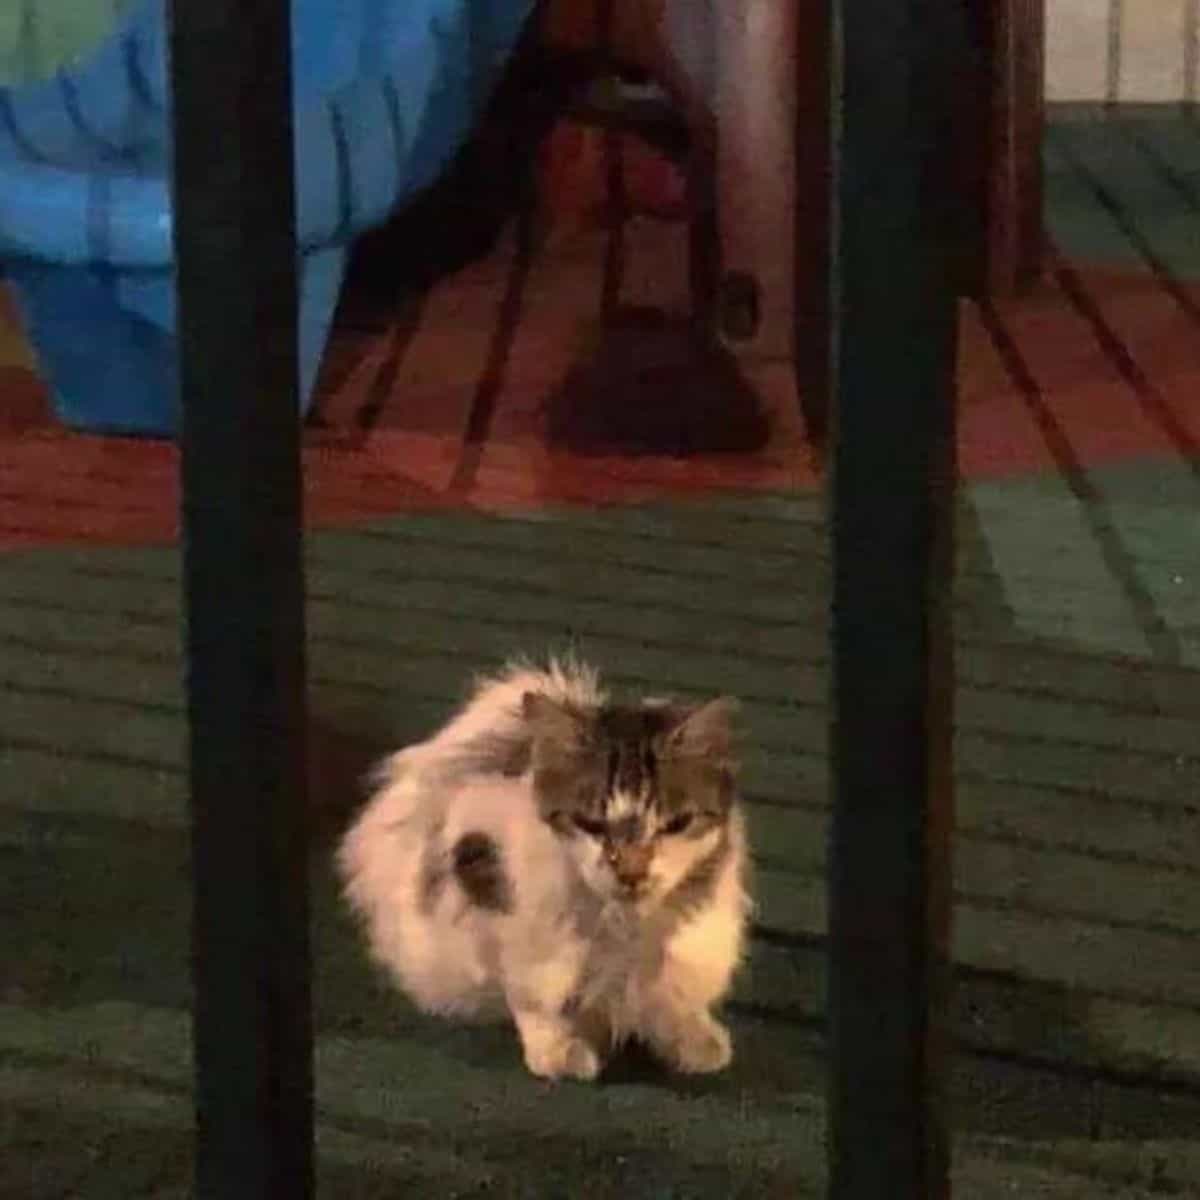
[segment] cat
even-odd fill
[[[372,955],[423,1011],[461,1019],[512,1018],[529,1072],[542,1078],[594,1079],[620,1044],[637,1038],[674,1071],[696,1073],[721,1071],[732,1060],[732,1037],[713,1011],[728,992],[742,955],[749,908],[746,835],[735,783],[731,721],[737,703],[725,696],[692,707],[652,698],[629,704],[611,702],[593,668],[552,659],[544,669],[518,663],[479,683],[465,706],[430,739],[400,751],[381,765],[374,793],[338,848],[337,860],[347,902],[363,923]]]

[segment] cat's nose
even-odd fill
[[[647,881],[650,858],[649,848],[638,846],[611,846],[606,853],[618,883],[627,890],[635,891],[642,887]]]
[[[639,869],[623,869],[619,867],[615,869],[616,878],[622,887],[631,891],[636,891],[645,884],[647,877],[647,871]]]

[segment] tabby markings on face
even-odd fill
[[[525,711],[532,727],[534,786],[543,819],[563,838],[586,837],[599,844],[603,860],[623,892],[632,897],[640,896],[650,884],[656,856],[671,842],[701,838],[726,824],[733,799],[732,765],[729,761],[729,702],[718,700],[691,710],[669,705],[607,706],[591,712],[577,712],[539,696],[526,698]],[[678,871],[691,867],[679,860]]]

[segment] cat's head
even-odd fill
[[[727,847],[729,823],[735,800],[731,718],[737,704],[724,697],[691,708],[672,704],[608,705],[583,711],[534,691],[523,697],[523,711],[531,731],[534,792],[540,816],[557,833],[583,881],[603,900],[616,899],[648,909],[715,862]]]

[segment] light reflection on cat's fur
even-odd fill
[[[712,1012],[727,992],[742,954],[748,909],[744,823],[734,786],[730,723],[733,702],[722,698],[691,708],[653,699],[629,705],[611,703],[590,667],[552,661],[545,670],[521,664],[480,682],[469,702],[433,738],[392,755],[379,772],[377,790],[343,842],[337,857],[348,901],[362,919],[372,953],[424,1011],[461,1018],[512,1016],[529,1070],[541,1077],[594,1078],[615,1046],[636,1036],[676,1071],[711,1072],[727,1066],[732,1052],[729,1033]]]

